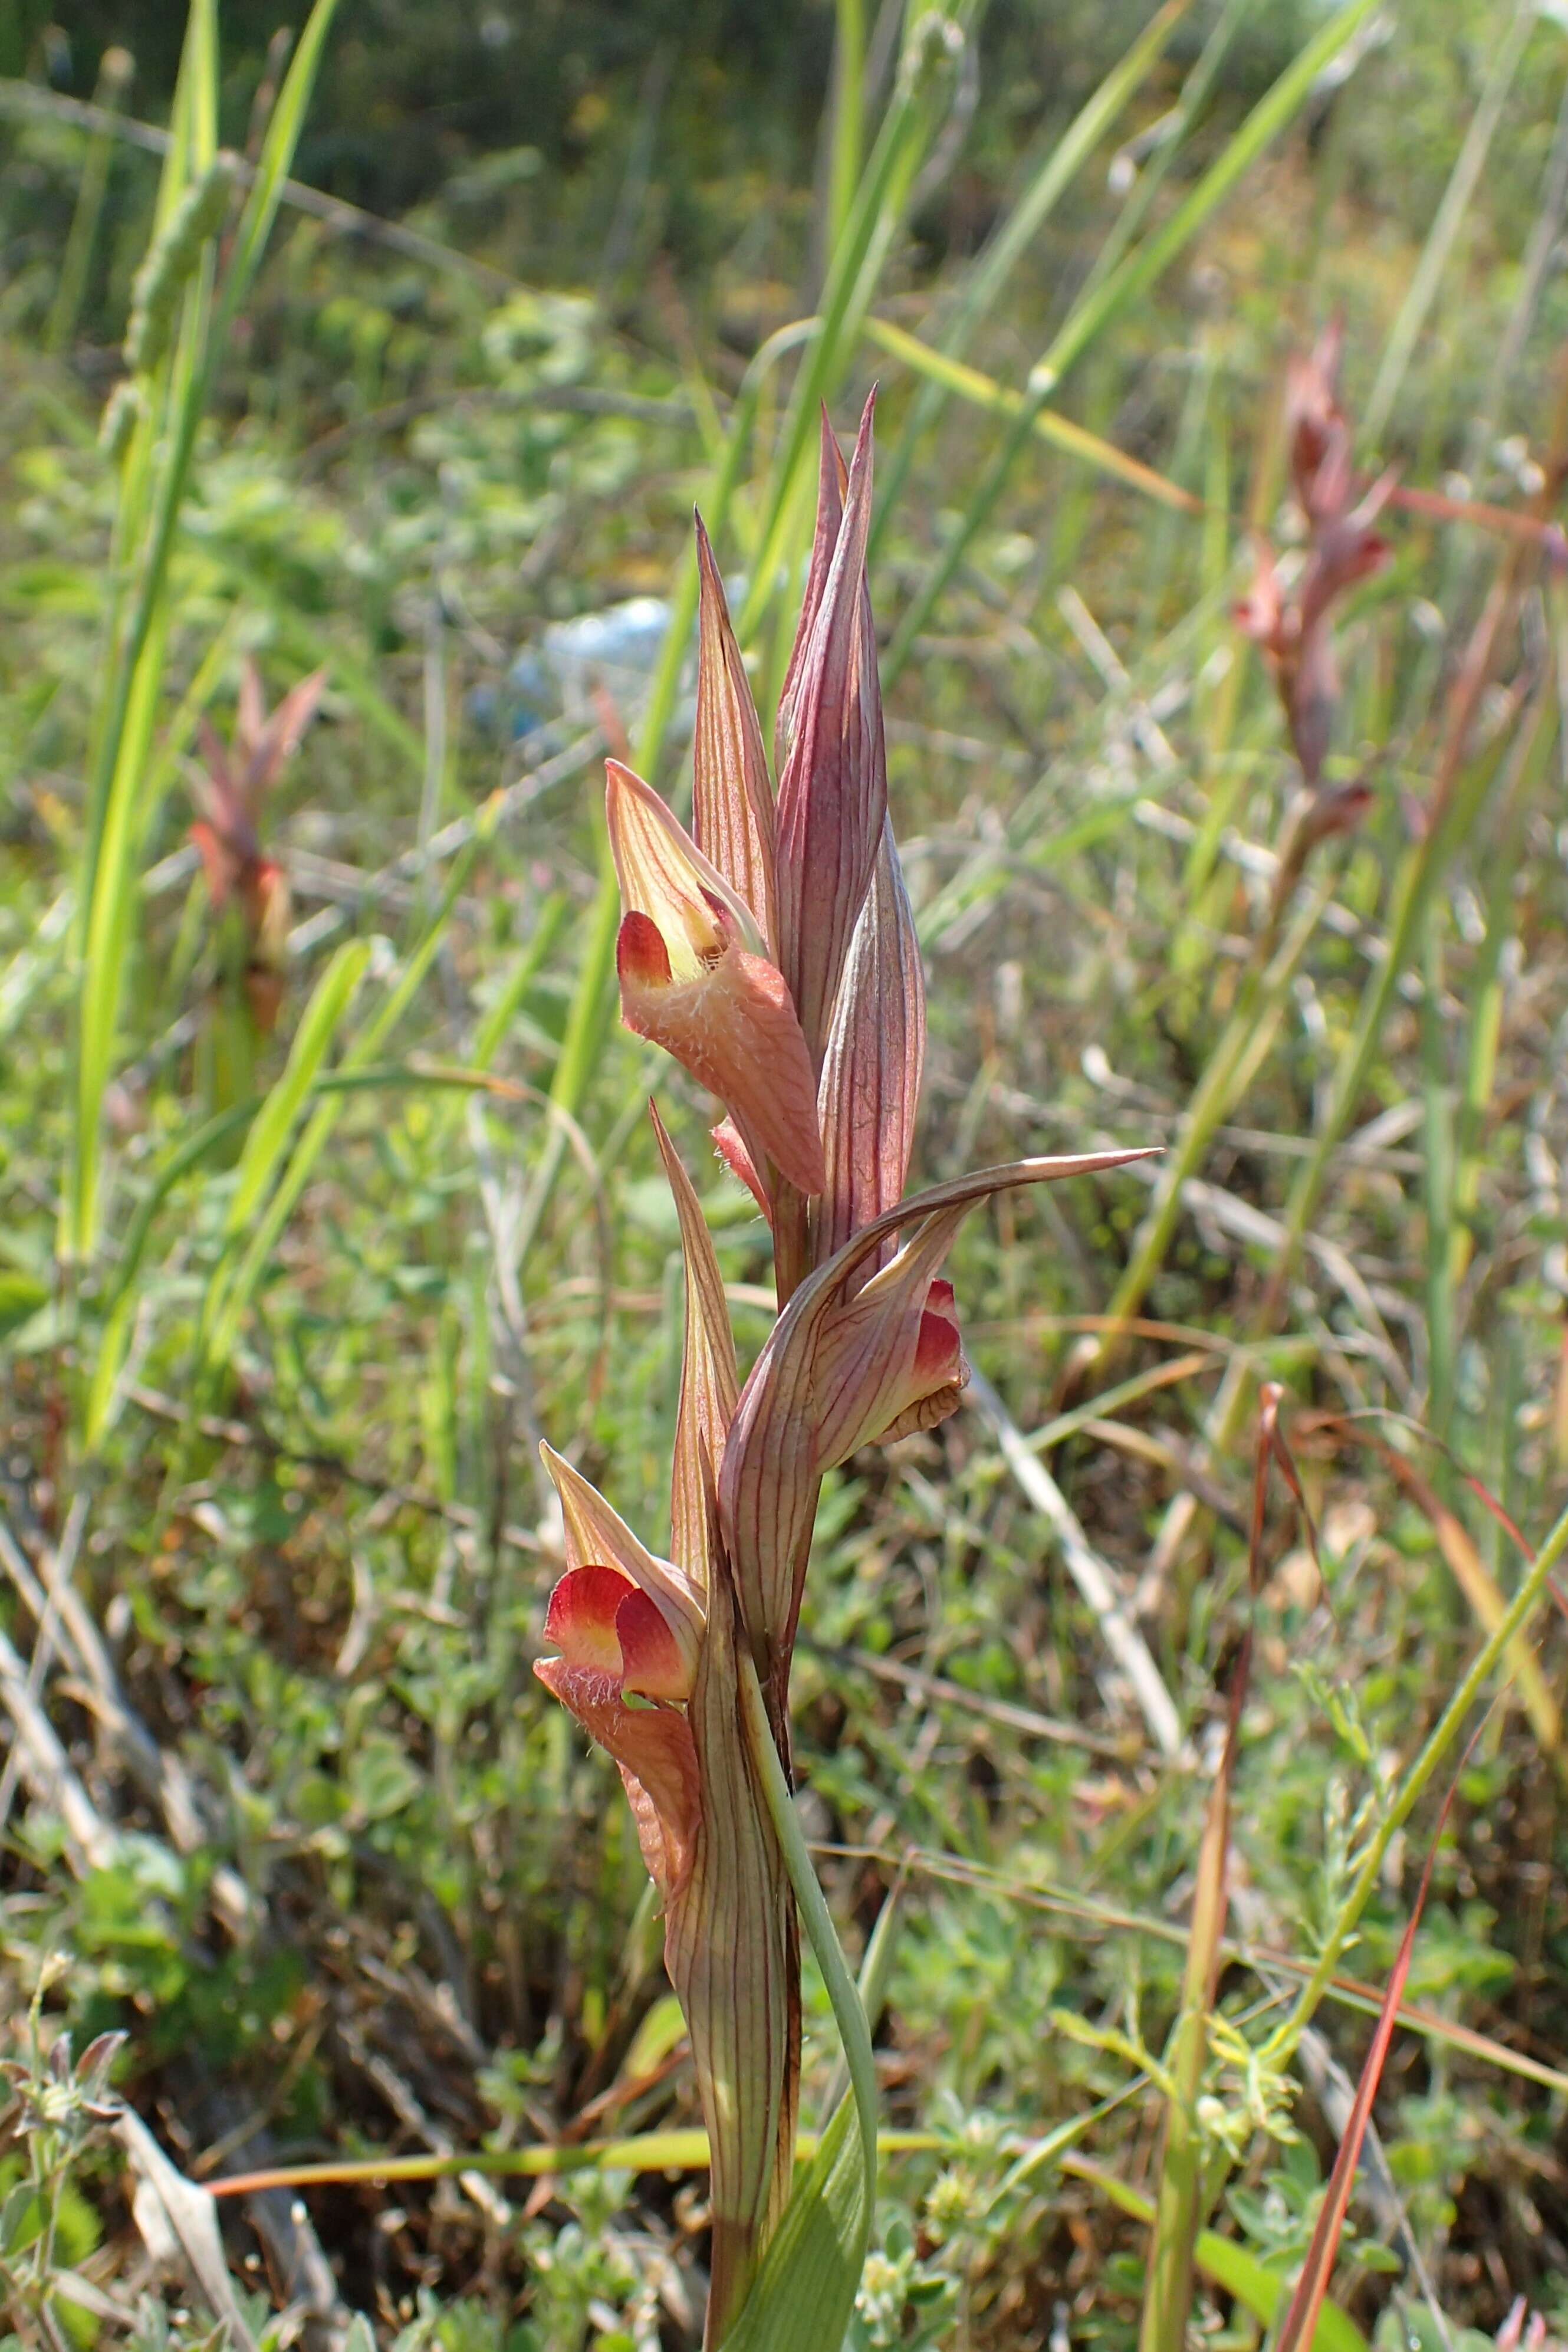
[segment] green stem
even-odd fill
[[[828,205],[828,249],[831,254],[839,247],[860,176],[862,160],[865,29],[863,0],[837,0],[833,77],[831,147]]]
[[[1328,894],[1315,891],[1270,964],[1263,961],[1270,940],[1263,935],[1246,972],[1231,1015],[1200,1076],[1170,1159],[1163,1163],[1155,1197],[1135,1237],[1133,1254],[1107,1307],[1111,1323],[1135,1317],[1163,1263],[1180,1213],[1183,1188],[1201,1165],[1216,1130],[1239,1098],[1272,1033],[1295,971],[1315,931]],[[1113,1360],[1121,1341],[1111,1328],[1095,1354],[1102,1372]]]
[[[1282,2021],[1259,2054],[1261,2065],[1282,2063],[1292,2053],[1329,1986],[1336,1966],[1378,1880],[1389,1847],[1448,1754],[1488,1678],[1545,1595],[1552,1572],[1568,1550],[1568,1512],[1565,1508],[1528,1568],[1511,1603],[1475,1657],[1408,1773],[1397,1795],[1367,1846],[1354,1883],[1312,1969],[1288,2017]]]
[[[870,2030],[861,1995],[840,1943],[804,1838],[770,1727],[762,1692],[748,1647],[737,1644],[742,1725],[811,1948],[820,1966],[843,2045],[862,2138],[868,2213],[873,2209],[876,2185],[878,2093]]]
[[[44,345],[51,356],[66,355],[75,337],[102,216],[114,142],[113,118],[120,112],[134,66],[127,49],[117,46],[104,51],[93,101],[105,119],[91,133],[84,160],[78,195],[55,295],[45,329]]]

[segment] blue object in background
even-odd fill
[[[467,698],[468,715],[477,730],[519,741],[542,730],[556,719],[580,720],[592,717],[591,696],[601,687],[628,718],[641,707],[669,624],[670,607],[665,599],[643,594],[548,627],[517,656],[501,688],[476,687]]]
[[[519,741],[547,730],[556,721],[580,722],[593,719],[592,696],[599,688],[605,691],[629,723],[642,709],[664,641],[673,608],[665,598],[644,594],[548,626],[517,655],[501,687],[476,686],[466,697],[467,716],[477,732]],[[725,585],[732,608],[746,595],[747,579],[740,574]]]

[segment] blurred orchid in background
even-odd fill
[[[1286,434],[1292,489],[1309,532],[1304,561],[1288,586],[1283,585],[1273,551],[1260,541],[1255,550],[1255,577],[1249,595],[1236,609],[1237,624],[1260,645],[1274,680],[1305,785],[1318,794],[1341,700],[1332,615],[1333,607],[1352,587],[1386,566],[1392,550],[1375,528],[1396,488],[1392,472],[1360,488],[1354,470],[1351,428],[1336,391],[1343,331],[1336,322],[1325,331],[1310,355],[1291,359],[1286,383]],[[1313,837],[1345,829],[1356,820],[1343,799],[1330,789],[1326,795],[1340,821],[1319,823]]]
[[[200,855],[210,906],[220,921],[233,909],[240,922],[237,945],[224,963],[235,962],[256,1028],[265,1036],[274,1028],[280,1002],[289,908],[288,883],[281,868],[262,848],[258,825],[266,798],[304,735],[325,686],[326,671],[319,668],[293,688],[269,715],[266,714],[259,672],[249,656],[242,665],[233,744],[225,747],[204,715],[198,729],[202,764],[193,773],[192,791],[199,810],[189,834]]]

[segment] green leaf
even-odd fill
[[[394,1741],[384,1736],[369,1738],[352,1759],[347,1778],[353,1809],[367,1821],[382,1821],[405,1809],[420,1793],[422,1779]]]
[[[36,1276],[20,1271],[0,1271],[0,1338],[5,1338],[26,1323],[47,1303],[49,1295],[47,1286]]]
[[[369,954],[367,943],[358,940],[344,945],[331,960],[312,994],[295,1036],[285,1069],[267,1097],[246,1139],[227,1217],[226,1231],[231,1239],[247,1229],[278,1167],[295,1121],[361,980]]]
[[[13,2257],[36,2242],[46,2225],[48,2212],[41,2190],[30,2180],[23,2180],[10,2189],[0,2207],[0,2256]]]
[[[337,0],[318,0],[297,46],[270,118],[251,191],[236,228],[220,319],[220,337],[247,292],[272,226],[301,131]]]
[[[1209,2280],[1237,2298],[1255,2319],[1267,2327],[1284,2311],[1290,2297],[1291,2277],[1270,2268],[1245,2248],[1207,2230],[1199,2231],[1194,2250],[1195,2265]],[[1063,2159],[1062,2169],[1098,2189],[1111,2203],[1135,2220],[1152,2224],[1155,2208],[1149,2198],[1088,2159],[1069,2156]],[[1318,2315],[1312,2352],[1368,2352],[1367,2339],[1340,2307],[1325,2301]]]
[[[810,2165],[798,2177],[786,2210],[763,2257],[739,2319],[725,2338],[721,2352],[824,2352],[841,2344],[852,2314],[864,2261],[870,2220],[865,2166],[852,2092],[841,2101]]]
[[[854,2306],[868,2242],[876,2183],[876,2086],[869,2025],[810,1858],[771,1732],[755,1666],[743,1643],[739,1651],[742,1724],[808,1934],[823,1976],[844,2046],[852,2090],[839,2105],[810,2167],[794,2183],[790,2199],[762,2258],[739,2318],[723,2339],[723,2352],[829,2352],[841,2344]]]

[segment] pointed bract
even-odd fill
[[[800,2043],[798,1930],[787,1872],[764,1799],[758,1788],[740,1727],[735,1603],[727,1570],[716,1558],[714,1605],[688,1717],[702,1795],[701,1817],[690,1849],[691,1871],[666,1925],[666,1967],[689,2025],[699,2095],[709,2137],[713,2232],[706,2347],[716,2347],[745,2297],[758,2257],[786,2200],[793,2167]]]
[[[776,1324],[741,1392],[718,1481],[722,1528],[747,1633],[778,1731],[782,1727],[784,1696],[821,1472],[896,1424],[914,1402],[923,1318],[930,1307],[930,1286],[962,1218],[978,1201],[1002,1190],[1114,1168],[1147,1155],[1129,1150],[1024,1160],[986,1170],[919,1193],[880,1214],[800,1286]],[[920,1227],[889,1265],[856,1292],[851,1280],[888,1237],[908,1223]],[[935,1310],[942,1320],[953,1320],[940,1295]]]
[[[672,1552],[691,1572],[699,1572],[707,1554],[710,1504],[703,1465],[719,1462],[738,1394],[735,1349],[722,1277],[700,1202],[655,1108],[650,1106],[655,1134],[679,1221],[685,1276],[685,1309],[682,1371],[672,1470]]]
[[[1385,567],[1392,556],[1392,549],[1375,527],[1396,488],[1393,473],[1385,473],[1353,509],[1324,519],[1318,530],[1313,547],[1298,588],[1301,635],[1307,638],[1321,625],[1330,606],[1350,588]]]
[[[831,567],[841,520],[847,472],[825,404],[821,407],[819,486],[812,544],[800,615],[779,703],[775,733],[775,772],[782,775],[793,734],[800,679],[812,629]]]
[[[828,1040],[819,1088],[819,1111],[827,1180],[812,1223],[813,1260],[819,1265],[902,1195],[910,1160],[923,1070],[925,1031],[925,985],[918,941],[889,822],[885,821],[871,886],[852,936]]]
[[[814,1064],[820,1069],[841,974],[877,856],[886,809],[885,756],[874,631],[864,570],[871,515],[873,400],[868,401],[851,467],[836,544],[793,688],[789,750],[779,778],[777,811],[777,891],[779,958]]]
[[[742,656],[733,631],[722,583],[700,514],[695,520],[699,590],[699,649],[694,744],[694,830],[695,840],[747,908],[770,953],[777,940],[774,898],[774,804],[761,731]]]
[[[1338,398],[1337,379],[1343,343],[1343,322],[1335,320],[1325,329],[1309,355],[1292,354],[1286,372],[1286,438],[1293,488],[1303,511],[1311,518],[1330,509],[1341,492],[1341,478],[1350,464],[1349,425]]]
[[[319,704],[328,675],[325,666],[294,686],[264,721],[260,680],[253,662],[244,664],[237,713],[235,750],[242,761],[236,780],[253,817],[258,813],[260,803],[299,743]]]

